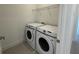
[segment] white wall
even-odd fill
[[[32,8],[33,10],[35,7],[35,5],[0,5],[0,34],[4,36],[5,36],[6,39],[2,41],[2,46],[3,50],[7,49],[8,48],[16,45],[17,44],[18,44],[23,41],[24,29],[25,24],[31,22],[35,21],[31,18],[33,18],[32,12]]]
[[[5,37],[6,39],[2,41],[2,46],[3,50],[7,49],[8,48],[16,45],[17,44],[18,44],[23,41],[24,33],[24,28],[25,24],[30,22],[34,22],[36,20],[32,17],[34,17],[34,13],[32,13],[32,9],[36,9],[37,5],[39,9],[40,8],[43,8],[51,5],[45,5],[47,4],[43,5],[38,5],[28,4],[26,5],[0,5],[0,35],[6,36]],[[57,23],[57,19],[58,11],[59,8],[58,5],[54,5],[52,6],[57,6],[57,8],[53,8],[52,10],[53,16],[54,14],[53,19],[40,20],[41,23],[42,21],[47,23],[48,24],[52,24],[52,25]],[[38,21],[39,21],[39,19],[35,19]]]
[[[70,4],[71,5],[60,5],[60,9],[59,20],[59,29],[57,30],[59,30],[57,38],[58,39],[60,40],[60,43],[57,44],[57,52],[56,53],[67,54],[71,53],[70,52],[72,40],[75,38],[73,38],[74,36],[73,31],[74,33],[74,27],[76,19],[75,20],[76,12],[76,7],[78,6],[74,5]]]
[[[47,7],[53,5],[51,4],[37,4],[36,7],[38,8],[42,8]]]
[[[47,24],[54,25],[58,25],[58,19],[59,9],[59,5],[49,4],[39,4],[36,6],[37,8],[36,12],[37,10],[37,17],[36,21],[39,22],[43,22]]]
[[[72,37],[75,39],[72,40],[71,49],[71,54],[79,54],[79,5],[77,5],[77,8],[75,18],[75,22],[73,23],[75,23],[73,27],[74,27],[74,31],[73,32],[74,36]]]

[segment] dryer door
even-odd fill
[[[53,38],[39,32],[37,33],[36,44],[36,48],[37,52],[45,54],[51,54],[55,52],[54,49],[55,47],[53,46],[55,46],[53,42]]]
[[[32,41],[34,36],[33,31],[33,29],[27,28],[26,29],[25,34],[27,42],[28,41]]]

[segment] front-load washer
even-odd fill
[[[56,47],[57,33],[57,26],[45,25],[46,26],[38,27],[37,29],[36,36],[37,34],[36,41],[36,49],[38,53],[43,54],[55,54],[56,52]]]
[[[36,33],[36,28],[44,25],[45,24],[37,23],[33,23],[29,24],[26,24],[25,29],[25,41],[34,49],[35,49],[35,45]]]

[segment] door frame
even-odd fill
[[[70,54],[71,46],[74,34],[74,26],[76,22],[77,10],[77,6],[78,8],[77,4],[62,4],[60,5],[59,14],[59,19],[58,30],[58,34],[57,39],[60,40],[60,43],[57,43],[56,49],[57,47],[56,52],[58,54]]]

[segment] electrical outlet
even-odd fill
[[[0,36],[0,40],[5,40],[5,36]]]
[[[57,40],[57,43],[60,43],[60,40]]]

